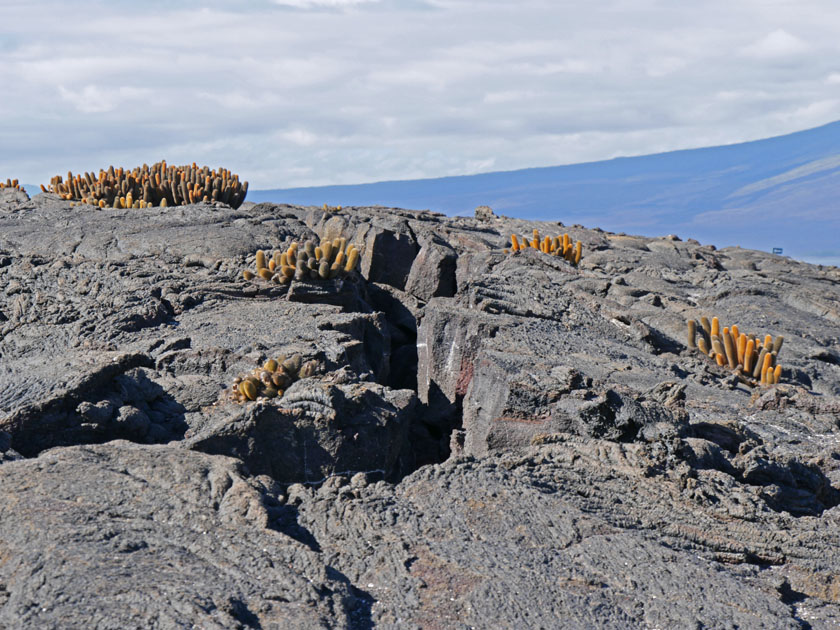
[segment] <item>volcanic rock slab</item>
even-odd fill
[[[498,217],[484,207],[471,218],[378,207],[331,209],[245,203],[236,210],[219,203],[137,210],[100,209],[0,190],[0,628],[164,628],[831,628],[840,622],[840,271],[740,248],[718,249],[672,236],[652,238]],[[687,346],[685,320],[703,315],[757,334],[784,335],[781,384],[756,388]],[[258,250],[281,249],[289,242],[343,236],[362,249],[359,272],[332,282],[283,285],[242,278]],[[229,396],[234,380],[273,359],[296,355],[316,366],[277,398],[237,403]],[[506,254],[511,233],[530,235],[534,229],[551,236],[567,232],[584,247],[577,267],[533,249]]]

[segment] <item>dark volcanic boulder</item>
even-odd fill
[[[211,411],[203,428],[188,436],[186,444],[189,448],[209,453],[230,455],[241,459],[252,474],[266,474],[283,483],[318,483],[335,474],[350,475],[360,473],[392,479],[408,468],[407,436],[414,416],[416,397],[410,390],[392,390],[372,383],[338,384],[319,383],[316,379],[307,379],[294,384],[280,401],[220,405]]]
[[[349,628],[358,603],[351,591],[307,546],[275,528],[284,509],[266,488],[244,476],[237,461],[171,447],[145,447],[114,441],[106,445],[56,449],[34,460],[2,464],[0,473],[0,627],[7,628],[206,628]]]

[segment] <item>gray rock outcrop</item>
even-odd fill
[[[0,190],[0,627],[5,628],[624,628],[830,628],[840,621],[840,271],[739,248],[723,249],[670,237],[652,238],[499,217],[484,207],[471,218],[377,207],[329,209],[246,203],[235,210],[221,203],[137,210],[101,209]],[[686,319],[716,316],[748,333],[784,335],[781,384],[758,388],[686,346]],[[362,249],[359,272],[334,281],[279,284],[242,278],[258,249],[277,250],[292,240],[346,237]],[[315,366],[277,397],[239,403],[229,395],[237,377],[260,371],[268,359],[295,355]],[[536,230],[551,235],[567,232],[584,247],[578,266],[532,249],[506,254],[510,235]]]

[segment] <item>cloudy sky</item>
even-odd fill
[[[286,0],[180,1],[76,0],[67,2],[1,0],[0,5],[0,176],[38,185],[55,174],[155,162],[198,163],[230,167],[258,189],[418,178],[564,164],[742,141],[787,133],[840,119],[840,4],[835,0],[485,0]]]

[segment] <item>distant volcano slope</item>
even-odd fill
[[[436,210],[450,215],[471,213],[477,205],[488,205],[503,215],[538,220],[557,220],[610,230],[653,235],[674,233],[719,246],[735,245],[769,251],[776,247],[795,257],[840,257],[840,121],[817,128],[753,142],[588,163],[444,178],[336,186],[250,191],[248,201],[270,201],[309,205],[383,205]]]

